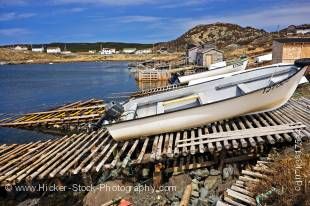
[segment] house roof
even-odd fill
[[[215,50],[221,53],[223,53],[223,52],[217,49],[213,48],[200,48],[198,51],[198,53],[206,53],[212,50]]]
[[[276,39],[273,41],[276,41],[282,43],[310,43],[310,37],[308,38],[284,38]]]

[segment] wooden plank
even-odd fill
[[[176,137],[174,145],[174,156],[177,157],[179,156],[180,150],[176,145],[177,145],[180,139],[180,132],[177,132],[176,135]]]
[[[290,128],[292,129],[287,129],[271,131],[266,130],[268,131],[253,132],[252,134],[248,134],[240,136],[242,134],[238,135],[239,134],[234,134],[230,136],[226,136],[219,138],[208,138],[207,136],[207,140],[202,140],[204,144],[212,142],[213,143],[214,143],[226,140],[236,140],[244,138],[248,138],[253,137],[259,135],[266,136],[264,135],[280,134],[292,132],[297,128],[304,128],[304,126],[296,126],[292,127]],[[180,143],[176,146],[179,147],[186,147],[199,144],[199,142],[195,142],[193,143]],[[205,137],[203,138],[205,139]]]
[[[241,193],[250,197],[255,197],[255,194],[253,192],[247,191],[247,190],[234,185],[232,185],[231,188],[231,190],[233,190],[237,192]]]
[[[200,154],[205,153],[205,149],[203,144],[202,141],[203,140],[198,141],[200,142],[199,147],[199,152],[202,153]],[[198,128],[198,136],[202,136],[202,128]]]
[[[173,139],[174,141],[173,135],[175,134],[171,133],[170,132],[169,139],[169,144],[167,152],[167,156],[170,158],[174,157],[173,156]]]
[[[248,196],[232,190],[230,189],[227,190],[228,195],[234,198],[242,201],[246,203],[251,205],[256,206],[256,202],[254,198]]]
[[[161,160],[162,158],[162,148],[163,138],[164,138],[162,134],[159,136],[159,139],[157,147],[156,156],[156,160]]]
[[[234,206],[245,206],[247,205],[238,202],[232,199],[226,195],[224,197],[224,201],[225,201]]]
[[[19,122],[13,123],[15,122],[9,123],[0,123],[0,126],[13,126],[29,124],[33,124],[49,122],[59,121],[74,120],[80,119],[91,118],[99,117],[102,115],[100,114],[94,114],[90,115],[76,116],[72,117],[56,118],[51,119],[39,120],[31,121]]]
[[[232,147],[231,146],[229,142],[227,141],[229,140],[225,140],[223,141],[225,149],[228,150]],[[218,126],[218,129],[220,132],[224,132],[224,130],[221,124],[216,125]],[[226,130],[229,131],[230,131],[230,129],[227,122],[225,120],[224,123],[226,126]]]
[[[160,136],[156,135],[153,143],[151,156],[150,160],[151,158],[151,161],[155,161],[156,157],[157,148],[159,137]]]
[[[139,163],[137,164],[141,163],[141,162],[146,151],[147,146],[149,141],[149,138],[146,138],[144,141],[142,148],[138,157],[136,163]]]
[[[137,146],[139,142],[139,139],[135,140],[135,141],[128,153],[126,157],[123,161],[122,166],[124,168],[126,167],[129,161],[130,159],[131,161],[131,157]]]
[[[251,146],[252,147],[256,148],[257,146],[256,141],[253,139],[257,137],[257,136],[253,137],[254,138],[251,137],[248,139]],[[244,120],[242,118],[238,118],[238,123],[243,130],[246,129],[247,129],[245,125],[242,120]]]
[[[193,128],[190,132],[191,132],[191,143],[196,142],[194,141],[195,137],[195,132]],[[190,154],[193,155],[196,153],[196,148],[193,144],[191,147],[190,145]]]
[[[162,154],[163,158],[167,157],[167,153],[169,145],[169,140],[170,138],[169,133],[166,133],[164,139],[163,149]]]
[[[187,147],[186,146],[182,148],[182,154],[183,156],[187,156],[188,152]],[[187,141],[188,140],[187,135],[187,131],[183,131],[183,139],[179,141]]]
[[[97,173],[98,172],[103,168],[103,166],[108,159],[115,150],[118,144],[119,143],[114,143],[114,144],[105,156],[99,163],[96,167],[95,169]],[[65,172],[66,167],[64,170],[62,170],[60,174],[64,174],[66,171]]]
[[[210,142],[210,143],[207,144],[208,149],[211,154],[214,152],[215,148],[214,149],[214,144]],[[207,127],[203,128],[205,129],[205,135],[208,135],[209,133],[208,128]],[[200,141],[200,144],[202,144],[202,141]]]
[[[268,177],[267,176],[257,172],[253,172],[248,170],[242,170],[241,174],[242,172],[242,174],[258,178],[264,179],[268,179]]]

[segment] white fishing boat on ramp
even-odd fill
[[[221,66],[213,68],[203,72],[195,73],[190,75],[180,76],[178,78],[178,82],[182,84],[188,83],[189,82],[193,80],[210,77],[224,74],[234,72],[245,70],[248,62],[249,61],[245,58],[246,59],[241,59],[228,65],[222,66],[223,65],[219,64]]]
[[[162,93],[151,95],[130,100],[122,105],[116,104],[112,104],[107,111],[106,121],[114,119],[105,125],[113,138],[117,141],[139,138],[166,132],[171,132],[193,127],[197,127],[212,122],[247,114],[262,112],[273,110],[285,104],[292,95],[310,63],[310,59],[295,60],[295,64],[277,64],[244,71],[236,74],[189,86]]]

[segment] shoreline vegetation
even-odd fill
[[[2,48],[0,50],[0,61],[4,64],[37,64],[60,63],[84,62],[107,61],[143,61],[152,59],[155,60],[168,61],[175,60],[179,59],[182,55],[182,53],[155,54],[140,54],[142,55],[134,54],[116,54],[110,55],[90,54],[85,52],[81,52],[73,53],[68,55],[58,54],[57,55],[44,53],[39,53],[28,51],[18,51],[10,49]]]

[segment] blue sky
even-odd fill
[[[73,42],[88,42],[105,41],[130,42],[151,43],[161,41],[165,41],[174,39],[195,25],[219,22],[237,23],[243,26],[251,26],[264,29],[268,31],[276,31],[278,26],[282,28],[292,24],[297,24],[310,23],[310,1],[299,0],[279,0],[275,1],[271,0],[0,0],[0,44],[23,43]]]

